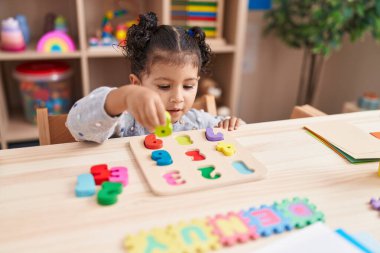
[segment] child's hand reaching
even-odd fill
[[[165,108],[163,103],[160,97],[156,92],[142,86],[137,86],[129,95],[126,99],[127,107],[128,112],[132,114],[136,120],[150,132],[154,132],[155,128],[160,125],[165,125],[166,121],[165,112]]]
[[[159,95],[154,91],[148,88],[142,86],[134,85],[127,85],[118,89],[111,91],[106,101],[105,108],[108,114],[112,116],[117,115],[121,113],[126,110],[133,115],[137,122],[138,122],[149,131],[153,132],[157,126],[161,125],[165,125],[166,121],[165,114],[165,108]]]
[[[218,127],[222,128],[229,131],[235,130],[239,127],[240,123],[240,119],[236,117],[232,117],[221,121],[218,123]]]

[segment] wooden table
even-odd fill
[[[246,125],[233,133],[239,142],[251,151],[254,156],[267,166],[268,170],[267,178],[260,181],[230,186],[175,196],[159,197],[152,194],[143,177],[130,150],[127,138],[112,139],[101,145],[86,143],[76,143],[7,150],[0,151],[0,252],[66,252],[124,252],[123,239],[129,233],[134,233],[142,229],[161,227],[183,220],[187,220],[254,207],[297,196],[309,198],[326,216],[326,224],[332,228],[343,228],[350,232],[358,232],[365,231],[380,240],[379,212],[371,209],[368,203],[371,197],[380,197],[380,179],[377,175],[378,163],[371,163],[352,165],[307,134],[301,127],[307,123],[335,120],[346,120],[368,131],[380,131],[380,111],[373,111],[312,118],[280,121]],[[111,166],[122,165],[129,167],[130,182],[119,197],[119,202],[112,206],[105,207],[97,205],[95,197],[83,198],[75,198],[74,191],[76,178],[79,174],[88,172],[91,165],[105,163]],[[291,233],[287,232],[219,251],[221,252],[249,252],[253,249],[257,249]]]

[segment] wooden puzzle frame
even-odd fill
[[[177,132],[167,137],[158,138],[163,141],[163,147],[159,150],[165,150],[169,152],[173,160],[172,164],[165,166],[160,166],[156,165],[156,161],[152,160],[151,155],[154,150],[145,148],[144,142],[145,136],[133,137],[130,141],[130,146],[145,177],[153,192],[158,195],[171,195],[223,186],[233,184],[259,180],[265,177],[266,171],[265,166],[255,159],[250,152],[239,144],[227,131],[220,129],[213,129],[214,133],[222,132],[224,136],[224,142],[234,145],[236,149],[236,153],[231,156],[227,156],[215,149],[219,141],[212,142],[207,140],[205,135],[206,129],[201,130],[196,130]],[[204,178],[198,168],[214,166],[215,170],[211,173],[211,177],[216,177],[216,172],[221,175],[219,178],[211,179]],[[241,173],[231,165],[236,161],[243,162],[247,167],[254,170],[252,174]],[[184,154],[191,150],[200,150],[201,154],[205,155],[206,159],[199,161],[193,161],[191,157]],[[189,136],[193,143],[190,145],[180,145],[175,138],[179,136]],[[174,176],[174,180],[180,184],[174,185],[169,184],[165,177],[168,173],[172,176]],[[180,174],[170,174],[177,170]],[[184,180],[187,182],[181,184]]]

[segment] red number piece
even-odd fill
[[[193,161],[198,161],[205,160],[205,156],[201,154],[199,150],[192,150],[194,151],[189,151],[185,153],[187,156],[191,156],[193,157]]]
[[[149,149],[159,149],[163,147],[163,143],[161,139],[157,139],[155,135],[156,134],[150,134],[146,136],[144,142],[145,147]]]
[[[100,185],[104,182],[109,180],[110,174],[110,172],[106,164],[98,164],[100,165],[95,165],[91,167],[91,174],[93,175],[96,185]]]

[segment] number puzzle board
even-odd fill
[[[215,149],[219,141],[207,141],[205,134],[206,130],[197,130],[178,132],[166,137],[156,137],[163,141],[163,146],[160,150],[166,150],[171,156],[173,163],[166,166],[158,166],[156,162],[151,157],[153,150],[145,147],[144,142],[145,136],[140,136],[131,138],[130,143],[131,148],[140,167],[148,183],[155,194],[162,195],[170,195],[217,187],[262,179],[266,173],[266,167],[254,158],[250,152],[239,144],[228,132],[221,129],[213,129],[214,133],[222,132],[224,136],[223,142],[234,145],[237,151],[231,156],[227,156]],[[200,154],[204,155],[205,159],[196,161],[184,153],[195,150],[199,150]],[[180,145],[176,138],[191,139],[192,144],[186,145]],[[211,166],[215,170],[209,169],[204,170],[199,168],[210,168]],[[234,163],[237,168],[232,165]],[[244,163],[244,167],[240,166]]]

